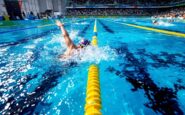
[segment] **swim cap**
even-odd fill
[[[79,46],[85,46],[90,45],[90,41],[85,39],[82,39],[79,44],[81,45]]]

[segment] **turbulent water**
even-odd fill
[[[98,63],[102,61],[107,61],[114,60],[116,58],[116,54],[115,51],[108,46],[98,47],[88,46],[84,48],[79,50],[74,51],[74,54],[67,59],[60,59],[61,61],[66,62],[71,62],[85,63],[85,62],[89,63],[93,62],[94,63]],[[58,35],[53,35],[52,38],[46,45],[47,50],[53,50],[59,53],[59,54],[63,54],[66,49],[66,45],[64,41],[63,36],[60,35],[62,34],[56,34]],[[77,37],[78,33],[78,31],[77,30],[73,30],[69,32],[70,37],[73,41],[77,41],[77,42],[81,40],[83,38],[81,37]],[[58,47],[57,45],[58,43]],[[55,47],[52,47],[53,46]]]
[[[61,59],[61,61],[71,62],[72,60],[72,62],[85,63],[85,62],[89,63],[92,62],[90,63],[95,63],[97,64],[101,62],[102,61],[110,61],[115,59],[116,58],[116,54],[115,51],[108,46],[101,47],[87,46],[86,48],[82,49],[81,49],[78,51],[77,51],[71,56],[67,59]]]

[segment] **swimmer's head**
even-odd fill
[[[81,39],[79,43],[78,47],[82,48],[87,46],[90,45],[90,41],[86,39]]]

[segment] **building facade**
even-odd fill
[[[37,14],[45,13],[49,11],[51,15],[65,15],[65,10],[66,4],[65,0],[0,0],[0,15],[4,15],[7,14],[11,17],[22,16],[23,11],[25,15],[27,15],[31,12],[33,12],[34,15],[39,15]]]

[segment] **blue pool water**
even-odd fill
[[[100,74],[101,95],[102,103],[102,113],[106,115],[133,115],[177,114],[181,115],[185,113],[185,46],[185,39],[183,38],[159,33],[127,26],[121,24],[122,22],[163,29],[184,33],[184,22],[176,22],[169,24],[155,26],[151,24],[151,19],[145,18],[106,18],[102,19],[97,19],[98,39],[99,48],[88,47],[81,59],[76,59],[69,61],[60,60],[58,56],[64,52],[66,47],[63,40],[60,30],[55,26],[49,26],[38,28],[37,25],[54,24],[53,20],[46,22],[42,20],[36,21],[20,21],[18,25],[10,27],[6,27],[0,28],[0,111],[1,114],[30,114],[75,115],[80,115],[84,113],[88,67],[94,63],[99,64]],[[82,37],[91,40],[93,34],[94,19],[77,19],[64,19],[65,26],[73,40],[76,44]]]

